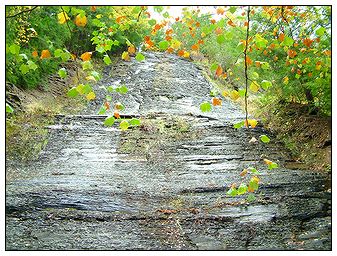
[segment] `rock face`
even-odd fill
[[[73,116],[59,116],[55,125],[48,127],[50,131],[49,142],[37,161],[26,163],[7,162],[7,171],[15,171],[17,175],[6,183],[6,250],[83,250],[87,249],[108,250],[166,250],[170,249],[185,250],[331,250],[331,200],[330,177],[326,174],[308,170],[293,170],[282,168],[289,159],[288,152],[273,140],[268,144],[253,144],[248,142],[253,136],[257,138],[262,134],[268,134],[261,128],[235,130],[232,124],[244,118],[244,113],[230,101],[224,101],[223,105],[206,114],[200,112],[198,104],[209,99],[209,90],[211,86],[194,64],[178,57],[159,53],[146,53],[146,62],[121,62],[107,68],[103,79],[97,87],[97,100],[91,104],[83,115]],[[113,94],[114,101],[121,101],[126,107],[124,115],[143,117],[142,127],[121,131],[115,127],[107,128],[102,125],[104,117],[96,115],[106,93],[98,86],[124,84],[130,89],[126,95]],[[254,165],[261,173],[261,184],[254,202],[246,203],[245,196],[229,197],[225,195],[230,183],[241,183],[240,171]],[[263,164],[262,158],[277,160],[280,167],[271,171]]]

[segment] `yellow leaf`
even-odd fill
[[[124,51],[122,54],[122,59],[126,61],[130,61],[130,57],[128,52]]]
[[[177,40],[172,40],[171,47],[176,50],[178,50],[180,48],[181,44],[181,42]]]
[[[42,50],[41,55],[40,59],[41,58],[42,59],[46,58],[50,58],[51,56],[50,52],[48,51],[50,50]]]
[[[82,17],[80,14],[78,14],[75,19],[75,23],[78,27],[82,27],[86,26],[87,22],[87,17],[83,15]]]
[[[273,162],[267,159],[264,159],[264,163],[268,165],[272,164]]]
[[[96,98],[96,96],[94,92],[89,92],[91,93],[88,93],[86,97],[88,101],[89,100],[92,100]]]
[[[241,177],[243,177],[248,173],[248,169],[244,169],[240,174]]]
[[[287,76],[283,78],[283,83],[287,85],[289,81],[289,78]]]
[[[190,53],[186,51],[185,51],[183,55],[183,57],[188,58],[190,57]]]
[[[255,93],[258,92],[259,88],[260,88],[257,82],[255,81],[253,81],[250,85],[250,90]]]
[[[92,52],[86,52],[81,55],[81,59],[84,61],[87,61],[91,59]]]
[[[232,100],[237,100],[240,96],[239,92],[235,90],[233,90],[232,92],[231,90],[230,96]]]
[[[258,122],[257,120],[253,119],[248,119],[248,124],[253,128],[255,128]]]
[[[69,19],[69,18],[66,12],[60,12],[58,15],[58,21],[61,25],[62,24],[66,23]]]
[[[96,81],[96,79],[92,76],[87,76],[85,79],[87,80]]]
[[[99,14],[95,16],[97,17],[95,18],[99,19],[103,17],[101,14]]]
[[[229,93],[228,92],[224,90],[223,92],[222,90],[222,96],[227,97],[229,96]]]

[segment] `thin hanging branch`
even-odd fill
[[[12,18],[22,14],[26,12],[30,12],[37,8],[39,6],[35,6],[31,8],[26,10],[21,11],[13,15],[7,16],[6,15],[6,20],[8,18]]]
[[[246,42],[244,51],[245,61],[245,68],[244,72],[245,76],[245,112],[246,116],[245,118],[245,122],[248,128],[248,99],[247,101],[248,82],[249,78],[248,77],[248,71],[247,54],[248,44],[249,34],[250,16],[250,6],[248,6],[247,15],[247,23],[246,38]]]

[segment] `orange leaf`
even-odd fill
[[[49,58],[51,57],[51,55],[49,51],[50,50],[42,50],[41,54],[40,59]]]
[[[288,50],[288,55],[290,58],[294,58],[297,54],[297,52],[293,50]]]
[[[144,38],[145,42],[150,41],[151,40],[150,36],[145,36]]]
[[[80,58],[84,61],[87,61],[91,59],[92,52],[86,52],[82,54]]]
[[[36,50],[32,52],[32,56],[35,58],[36,57],[38,57],[38,52]]]
[[[124,18],[126,18],[126,16],[120,16],[116,18],[116,21],[119,25],[121,23]]]
[[[114,117],[118,119],[120,118],[120,114],[118,112],[114,112]]]
[[[106,109],[107,110],[111,109],[110,108],[110,103],[109,102],[105,102],[104,105],[104,106]]]
[[[159,209],[158,212],[166,214],[172,214],[177,213],[177,210],[165,209]]]
[[[167,52],[172,53],[174,52],[174,49],[171,47],[170,46],[167,50]]]
[[[179,52],[178,50],[178,56],[182,57],[184,55],[185,51],[184,50],[180,50]]]
[[[244,177],[248,172],[247,168],[246,170],[245,168],[240,174],[241,177]]]
[[[283,42],[285,37],[284,33],[281,33],[279,36],[278,40],[281,42]]]
[[[252,65],[253,61],[251,60],[249,56],[246,56],[246,59],[247,65]]]
[[[221,106],[222,104],[222,100],[218,98],[212,98],[212,102],[213,106]]]
[[[244,22],[244,26],[247,27],[248,26],[248,22],[246,22],[248,21]]]
[[[325,50],[324,53],[326,56],[331,56],[331,51],[329,50]]]
[[[218,27],[215,31],[216,34],[218,35],[222,33],[223,32],[221,28]]]
[[[313,74],[312,73],[308,73],[308,76],[311,77],[312,77]]]
[[[165,33],[167,34],[165,35],[169,35],[173,33],[173,29],[167,29]]]
[[[312,43],[313,43],[314,40],[312,40],[308,38],[304,39],[303,40],[303,44],[309,48],[310,48]]]
[[[180,17],[178,17],[174,19],[177,21],[179,21]]]
[[[219,15],[223,15],[225,11],[223,8],[219,7],[217,10],[217,14]]]
[[[197,51],[199,49],[199,45],[197,44],[195,44],[191,46],[191,49],[195,51]]]
[[[87,22],[87,17],[83,15],[82,17],[80,14],[78,14],[75,19],[75,23],[78,27],[82,27],[86,26]]]
[[[94,12],[96,11],[97,7],[95,6],[91,6],[91,11]]]
[[[261,66],[261,62],[259,61],[255,61],[255,63],[256,67],[260,67]]]
[[[198,40],[198,44],[204,44],[204,41],[202,40]]]
[[[215,19],[211,19],[211,23],[214,24],[216,23],[216,20]]]
[[[128,51],[130,54],[134,54],[136,50],[134,46],[132,45],[128,47]]]
[[[225,79],[227,78],[227,73],[223,73],[222,77]]]
[[[171,41],[172,39],[172,37],[170,36],[166,36],[165,38],[167,41]]]
[[[236,26],[233,22],[234,21],[230,20],[226,23],[229,25],[233,27],[237,27]]]
[[[200,23],[198,22],[196,22],[195,26],[198,27],[200,27]]]
[[[219,76],[223,73],[223,70],[221,66],[219,64],[216,70],[216,75]]]

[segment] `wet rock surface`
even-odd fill
[[[228,101],[224,101],[222,106],[207,114],[199,112],[199,104],[208,99],[211,86],[194,64],[178,57],[157,53],[146,53],[146,62],[121,62],[107,68],[103,79],[97,87],[98,100],[93,102],[81,116],[59,116],[56,124],[50,127],[49,142],[37,161],[27,163],[7,162],[7,172],[16,172],[6,183],[6,250],[56,250],[60,249],[135,250],[304,250],[331,250],[331,201],[330,178],[328,174],[302,169],[291,170],[283,167],[290,159],[287,151],[273,140],[268,144],[248,144],[252,136],[257,138],[266,132],[263,128],[235,130],[232,124],[243,119],[244,114],[239,107]],[[122,131],[116,127],[106,128],[101,124],[105,117],[96,115],[106,92],[98,86],[126,84],[130,91],[125,95],[114,94],[113,99],[126,105],[125,116],[142,116],[142,127]],[[261,173],[261,182],[256,201],[247,204],[243,196],[225,197],[230,184],[241,180],[239,173],[248,166],[255,166]],[[269,171],[262,162],[263,157],[278,161],[280,168]]]

